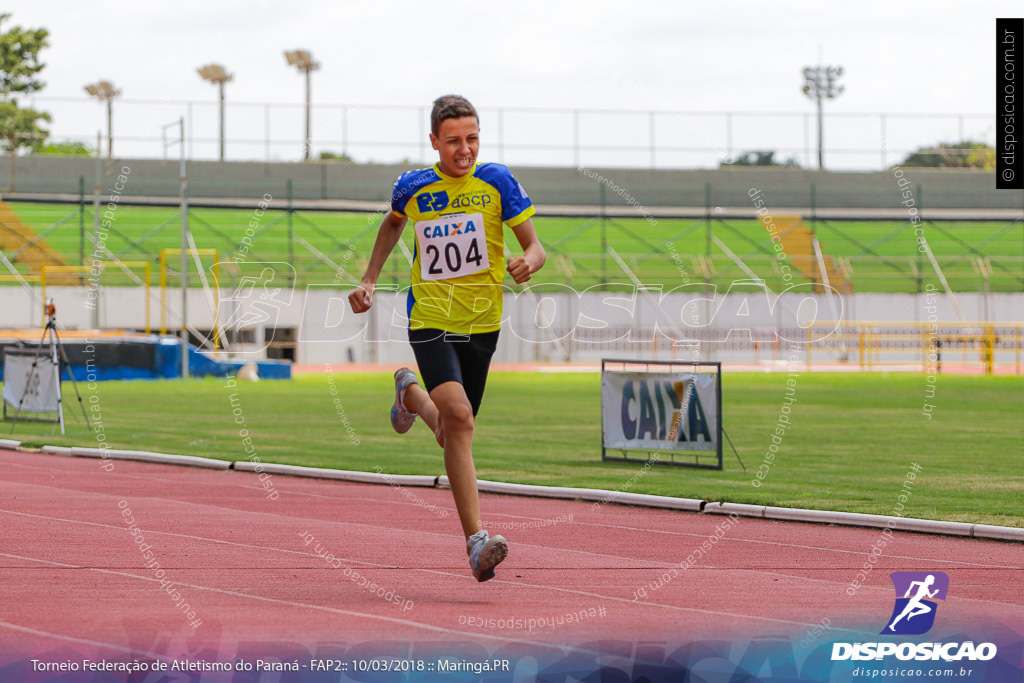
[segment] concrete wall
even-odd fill
[[[628,206],[631,198],[644,207],[675,206],[704,207],[709,185],[711,206],[751,208],[747,192],[754,187],[764,190],[764,200],[772,207],[810,208],[813,185],[816,205],[821,208],[900,208],[901,195],[891,172],[839,173],[786,169],[733,168],[713,170],[586,169],[517,167],[513,169],[537,205],[599,205],[602,184],[609,206]],[[301,200],[340,199],[385,202],[394,180],[407,166],[333,163],[194,162],[188,164],[191,196],[198,198],[235,198],[255,201],[267,194],[278,200],[285,199],[287,180],[293,181],[293,198]],[[1024,192],[996,190],[993,172],[912,169],[903,171],[916,189],[918,207],[979,209],[1024,208]],[[85,178],[86,193],[91,192],[97,167],[93,158],[30,156],[17,159],[16,193],[77,194],[80,176]],[[177,161],[122,159],[101,162],[102,185],[108,192],[121,168],[131,169],[123,199],[129,201],[134,197],[177,197],[179,192],[179,166]],[[9,157],[0,157],[0,188],[8,187],[10,180]]]
[[[505,319],[496,362],[535,362],[594,361],[603,357],[690,358],[690,349],[671,349],[669,336],[652,334],[657,329],[714,341],[703,343],[695,359],[751,362],[760,357],[744,342],[752,336],[769,349],[775,340],[805,342],[802,328],[816,320],[918,322],[958,320],[953,303],[943,294],[860,294],[832,298],[794,290],[779,297],[739,283],[732,290],[706,295],[698,291],[662,295],[632,292],[607,293],[505,294]],[[261,358],[268,329],[293,327],[298,334],[297,363],[315,365],[357,363],[414,364],[406,336],[405,292],[379,293],[371,314],[353,315],[347,303],[348,290],[313,286],[303,290],[278,292],[270,298],[255,290],[246,298],[234,298],[223,292],[220,304],[220,325],[235,324],[255,331],[254,343],[240,348]],[[99,327],[142,329],[146,300],[143,289],[104,287],[98,293]],[[1024,294],[974,294],[957,294],[960,307],[969,321],[1019,322],[1024,308]],[[62,329],[93,329],[93,314],[87,287],[50,287],[46,292],[58,303],[58,322]],[[28,328],[42,325],[40,306],[25,288],[3,287],[0,328]],[[214,312],[204,291],[197,289],[189,292],[189,320],[192,327],[208,331],[214,325]],[[169,329],[177,329],[181,301],[179,291],[171,291],[167,304]],[[153,291],[151,303],[151,324],[160,329],[159,291]]]

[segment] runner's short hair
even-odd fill
[[[476,109],[467,99],[458,95],[450,94],[439,97],[434,101],[431,116],[431,131],[435,136],[439,134],[440,125],[444,120],[468,117],[475,117],[479,124],[479,117]]]

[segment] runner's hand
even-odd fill
[[[512,258],[508,261],[507,270],[512,277],[516,284],[522,284],[530,280],[532,273],[531,267],[524,256],[520,256]]]
[[[368,310],[372,304],[372,297],[373,285],[365,284],[361,284],[349,294],[349,301],[354,313],[362,313]]]

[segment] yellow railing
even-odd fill
[[[939,372],[944,363],[980,368],[987,374],[992,374],[996,367],[1012,364],[1016,373],[1021,374],[1024,349],[1024,323],[845,321],[841,322],[819,322],[807,328],[806,367],[811,368],[812,355],[830,354],[848,363],[853,361],[854,353],[860,369],[866,369],[895,365],[919,364],[923,372]]]
[[[0,282],[6,282],[23,283],[40,282],[41,276],[33,274],[20,274],[16,275],[12,274],[0,273]]]

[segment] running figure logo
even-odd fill
[[[890,575],[896,594],[895,605],[888,624],[880,634],[918,635],[924,634],[933,627],[937,606],[936,600],[945,600],[949,584],[949,577],[944,572],[934,571],[932,572],[895,572]]]

